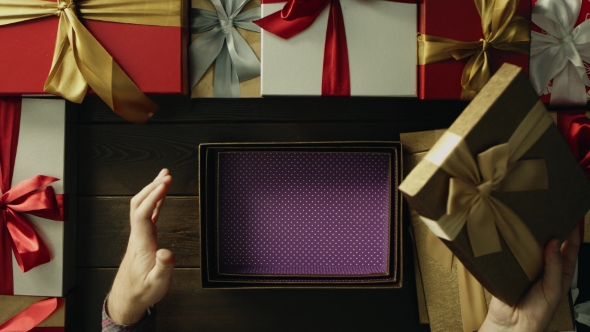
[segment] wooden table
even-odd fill
[[[78,180],[77,283],[75,312],[70,312],[69,318],[76,331],[100,331],[100,315],[102,303],[110,287],[125,250],[129,233],[129,199],[154,178],[161,168],[168,167],[174,179],[158,224],[160,247],[172,249],[176,256],[176,268],[170,293],[158,306],[158,326],[161,331],[429,331],[428,326],[419,326],[413,263],[407,221],[404,225],[403,289],[394,290],[203,290],[200,286],[200,273],[197,144],[204,142],[332,141],[339,140],[399,140],[399,133],[448,127],[465,106],[465,102],[430,102],[413,99],[361,98],[341,99],[329,98],[207,99],[192,100],[177,96],[152,98],[163,108],[145,126],[127,124],[112,112],[97,98],[88,97],[78,110]]]

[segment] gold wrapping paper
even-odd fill
[[[428,238],[428,228],[418,219],[412,218],[412,226],[415,249],[415,270],[417,271],[416,280],[418,295],[420,322],[424,324],[430,323],[431,331],[464,331],[464,327],[459,290],[459,284],[457,259],[452,259],[452,267],[450,271],[425,252]],[[400,140],[404,146],[404,170],[406,174],[417,165],[435,143],[443,134],[445,130],[433,130],[424,132],[404,133],[400,134]],[[568,331],[574,329],[573,310],[570,299],[566,297],[560,304],[554,318],[550,324],[548,331]],[[488,307],[492,297],[490,293],[484,289],[485,300]],[[426,306],[425,314],[420,308]]]
[[[413,233],[411,230],[410,235],[412,237],[413,245],[413,255],[414,267],[416,283],[417,296],[418,310],[419,320],[420,324],[429,324],[429,320],[425,294],[424,289],[422,278],[422,274],[420,270],[420,266],[418,261],[418,257],[415,246],[415,240],[413,237]]]
[[[590,185],[562,138],[556,126],[549,122],[549,127],[535,143],[518,160],[544,159],[549,181],[548,190],[534,190],[518,193],[493,191],[492,195],[510,208],[531,230],[539,246],[544,247],[551,238],[565,239],[590,208],[590,201],[586,200],[590,193]],[[495,146],[509,141],[525,118],[539,101],[537,96],[521,69],[505,63],[447,131],[460,138],[468,147],[472,157]],[[466,227],[451,236],[455,239],[445,243],[484,287],[507,304],[516,304],[520,297],[531,285],[531,281],[520,265],[502,237],[500,238],[502,251],[479,256],[474,254]],[[431,220],[438,220],[447,214],[449,186],[451,175],[441,167],[426,161],[428,155],[415,167],[400,186],[405,198],[420,215]],[[560,220],[560,225],[554,224],[550,220]]]
[[[214,97],[214,79],[215,61],[205,73],[202,78],[198,83],[191,91],[191,98],[210,98]],[[261,97],[260,87],[261,85],[260,76],[246,81],[240,82],[240,98],[257,98]],[[236,27],[236,29],[252,49],[258,58],[261,59],[261,35],[260,33]],[[216,12],[215,8],[210,0],[192,0],[191,7],[195,8],[207,10],[212,12]],[[241,9],[244,12],[260,6],[260,0],[252,0]],[[191,35],[191,41],[193,41],[206,32]]]
[[[4,323],[11,318],[26,309],[31,305],[42,300],[47,299],[47,297],[16,296],[0,296],[0,325]],[[66,311],[65,304],[65,299],[59,302],[59,306],[54,313],[38,325],[38,327],[61,327],[65,326],[65,315]]]
[[[183,0],[156,0],[134,1],[112,0],[60,0],[56,2],[37,0],[0,0],[0,26],[57,15],[60,19],[51,70],[45,83],[44,91],[62,97],[76,103],[81,103],[89,86],[93,89],[100,98],[116,113],[128,121],[135,123],[144,123],[158,110],[158,106],[147,97],[117,64],[112,57],[85,27],[78,16],[85,19],[133,24],[182,27],[183,23]]]
[[[454,259],[452,269],[450,272],[431,257],[425,253],[428,228],[422,223],[412,225],[414,234],[416,248],[418,255],[419,270],[422,274],[421,277],[426,301],[427,313],[432,331],[450,332],[453,331],[464,331],[461,309],[459,290],[459,281],[457,273],[457,259]],[[574,322],[572,314],[573,309],[569,297],[565,297],[560,303],[557,311],[549,326],[548,331],[570,331],[574,329]],[[490,293],[484,289],[487,307],[488,307],[492,297]]]
[[[472,254],[476,258],[503,251],[500,239],[501,235],[513,256],[531,281],[535,280],[543,266],[542,249],[538,244],[533,232],[509,206],[495,197],[496,193],[528,192],[548,189],[548,180],[546,164],[544,158],[520,159],[530,149],[547,130],[552,123],[542,103],[538,101],[521,121],[508,140],[477,154],[477,161],[473,158],[473,154],[464,138],[448,129],[425,157],[422,163],[432,163],[450,175],[448,188],[437,188],[441,194],[448,190],[446,214],[435,220],[425,217],[420,217],[437,236],[448,241],[453,241],[462,229],[466,229]],[[406,185],[422,175],[410,172],[409,180],[400,185],[400,191],[411,195]]]

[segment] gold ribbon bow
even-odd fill
[[[487,51],[491,47],[501,50],[529,54],[530,42],[530,25],[525,18],[514,14],[518,5],[519,0],[473,0],[481,17],[483,37],[479,41],[467,42],[422,34],[418,34],[418,63],[422,65],[443,61],[453,58],[459,60],[471,56],[464,69],[461,80],[462,90],[461,99],[470,100],[478,93],[491,77]]]
[[[527,160],[519,160],[543,134],[553,121],[539,100],[519,125],[507,143],[497,145],[478,155],[478,163],[474,160],[463,138],[447,130],[424,159],[440,167],[451,176],[447,204],[447,214],[435,221],[422,217],[422,219],[437,237],[452,241],[465,225],[475,257],[502,251],[498,233],[500,232],[510,250],[530,280],[534,280],[542,269],[543,263],[542,250],[531,231],[515,212],[491,194],[493,192],[511,192],[547,189],[548,183],[546,165],[543,159]]]
[[[483,286],[470,274],[460,261],[457,260],[457,265],[456,269],[459,289],[459,300],[461,311],[462,323],[464,332],[469,332],[476,331],[480,328],[484,321],[488,310]],[[454,256],[444,243],[429,230],[426,235],[425,244],[426,253],[444,267],[450,273],[452,270]],[[418,227],[422,222],[418,213],[414,210],[409,210],[413,227]]]
[[[110,55],[79,20],[77,12],[85,19],[131,24],[182,27],[182,0],[60,0],[56,3],[42,0],[0,0],[0,26],[56,15],[60,18],[52,65],[50,72],[44,86],[46,92],[57,95],[76,103],[81,103],[89,86],[106,102],[113,111],[130,122],[144,123],[158,110],[158,106],[145,96],[131,79],[127,76]]]

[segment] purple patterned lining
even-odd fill
[[[307,276],[352,276],[385,275],[389,272],[391,182],[393,182],[390,155],[386,153],[328,152],[228,152],[219,154],[219,245],[219,274]]]

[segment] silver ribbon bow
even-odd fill
[[[533,10],[532,21],[548,34],[532,32],[531,43],[530,80],[538,94],[542,94],[552,79],[550,104],[555,105],[583,105],[587,103],[586,86],[590,86],[590,80],[586,72],[584,62],[590,62],[590,19],[577,26],[575,24],[580,13],[582,0],[538,0]]]
[[[255,53],[234,27],[238,27],[260,33],[260,28],[251,21],[260,18],[261,14],[259,7],[240,13],[241,9],[251,0],[227,0],[222,4],[220,0],[211,0],[216,9],[216,13],[201,9],[192,8],[191,33],[197,33],[208,32],[198,37],[191,45],[189,51],[189,56],[191,75],[191,88],[197,84],[214,61],[216,61],[214,80],[214,97],[240,97],[239,82],[251,79],[260,75],[260,62]]]

